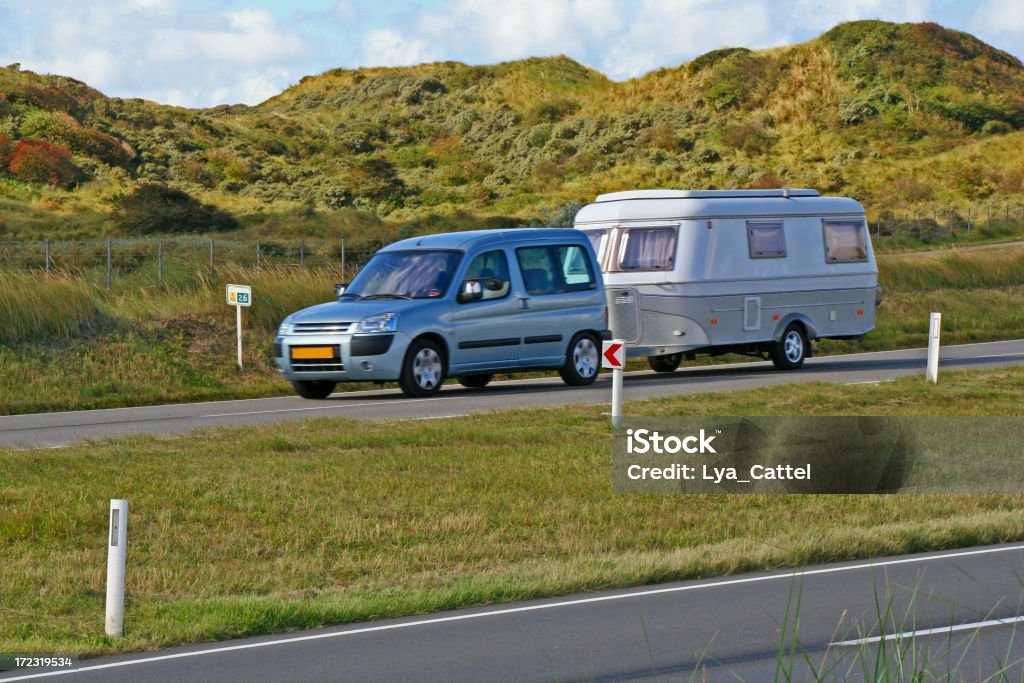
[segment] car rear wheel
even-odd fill
[[[600,364],[600,351],[593,337],[587,333],[579,333],[573,337],[568,347],[565,363],[560,369],[559,373],[565,383],[571,386],[579,386],[592,384],[596,380]]]
[[[780,339],[772,343],[770,354],[773,363],[779,370],[790,370],[800,368],[805,360],[808,347],[808,341],[802,326],[797,323],[790,323],[785,329]]]
[[[297,394],[301,397],[307,399],[323,399],[328,397],[334,390],[337,382],[321,380],[308,380],[306,381],[293,381],[292,384]]]
[[[653,370],[660,373],[671,373],[675,371],[681,363],[683,356],[682,352],[673,354],[648,357],[648,363]]]
[[[411,344],[406,354],[399,381],[400,386],[405,395],[411,397],[427,397],[435,395],[440,391],[445,378],[445,370],[442,352],[436,344],[428,339],[418,339]]]
[[[458,377],[458,382],[463,386],[469,388],[483,388],[492,381],[494,375],[489,373],[466,375]]]

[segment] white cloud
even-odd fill
[[[480,64],[564,53],[617,79],[634,77],[663,66],[675,66],[709,50],[727,46],[762,48],[809,40],[842,21],[877,18],[892,21],[933,21],[977,34],[981,39],[1021,56],[1024,43],[1024,0],[979,0],[977,4],[932,0],[571,0],[335,0],[316,10],[269,0],[52,0],[34,4],[0,0],[0,65],[19,61],[25,69],[70,75],[117,97],[142,97],[185,106],[206,106],[228,102],[258,103],[302,77],[337,67],[411,64],[444,59]]]
[[[1024,37],[1024,5],[1018,0],[983,0],[978,5],[970,21],[971,28],[979,33],[1001,35],[1019,40]]]
[[[363,66],[395,66],[416,64],[438,59],[429,49],[425,40],[407,40],[398,31],[391,29],[379,29],[368,32],[362,42]]]

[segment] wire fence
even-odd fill
[[[285,268],[333,270],[341,282],[350,279],[385,242],[360,242],[356,248],[347,247],[345,240],[301,239],[296,241],[183,238],[149,238],[94,240],[0,241],[0,268],[41,273],[61,273],[83,278],[109,290],[134,285],[162,287],[181,284],[206,276],[213,278],[226,269],[249,268]]]
[[[381,240],[365,241],[347,247],[344,239],[337,240],[316,238],[289,240],[231,238],[169,237],[165,238],[124,238],[101,240],[0,241],[0,269],[47,273],[63,273],[82,278],[109,290],[142,286],[182,286],[206,276],[212,278],[227,268],[282,268],[335,270],[339,282],[348,281],[385,242]],[[877,248],[917,243],[932,244],[1024,233],[1024,204],[991,202],[981,205],[876,211],[868,222]]]

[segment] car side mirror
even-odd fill
[[[336,283],[335,288],[336,296],[340,297],[340,296],[344,294],[348,286],[348,283]]]
[[[478,280],[467,280],[462,283],[458,296],[458,302],[463,303],[479,300],[483,298],[483,288],[481,284]]]

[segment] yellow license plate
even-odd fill
[[[305,360],[329,360],[336,357],[335,347],[327,346],[323,347],[291,347],[291,354],[292,359]]]

